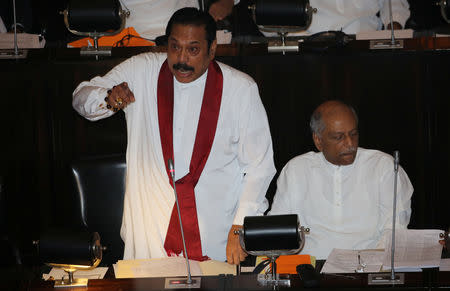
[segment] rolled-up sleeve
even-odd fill
[[[97,76],[89,81],[85,81],[79,84],[73,93],[72,106],[78,113],[90,121],[94,121],[108,117],[115,113],[106,108],[106,103],[105,98],[107,95],[107,91],[114,86],[126,81],[130,86],[134,77],[134,70],[136,59],[135,57],[127,60],[116,66],[103,77]]]

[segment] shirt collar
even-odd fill
[[[179,82],[174,76],[174,86],[181,89],[187,89],[191,88],[195,86],[199,86],[205,83],[207,75],[208,70],[206,70],[200,77],[193,81],[188,83],[183,83]]]
[[[332,172],[338,171],[342,171],[343,173],[347,173],[352,169],[354,168],[357,163],[359,159],[359,157],[360,151],[358,147],[357,153],[355,159],[353,163],[349,165],[336,165],[329,162],[325,157],[321,151],[319,154],[321,163],[325,168],[326,169]]]

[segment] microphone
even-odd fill
[[[169,172],[172,178],[173,182],[175,181],[175,172],[173,163],[172,159],[168,159],[168,164]],[[176,197],[176,191],[174,187],[175,195]]]
[[[394,171],[398,171],[399,162],[400,158],[400,155],[398,150],[394,151]]]
[[[168,166],[170,175],[172,178],[173,187],[175,196],[178,215],[178,216],[180,227],[181,232],[184,251],[184,257],[185,255],[187,269],[188,277],[186,281],[187,286],[188,285],[195,283],[194,282],[191,277],[190,266],[187,252],[184,234],[181,217],[179,205],[178,201],[178,197],[176,189],[175,180],[175,172],[174,168],[173,161],[172,159],[168,159]]]

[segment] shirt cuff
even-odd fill
[[[264,212],[268,207],[268,203],[266,199],[263,204],[263,205],[252,204],[244,207],[239,207],[236,213],[235,217],[233,221],[233,224],[238,225],[243,225],[245,216],[261,216],[265,213]]]

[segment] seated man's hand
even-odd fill
[[[441,240],[439,240],[439,243],[444,247],[442,248],[447,249],[449,245],[449,242],[447,242],[443,239]]]
[[[134,95],[129,88],[127,83],[126,82],[122,82],[122,83],[113,87],[112,89],[108,90],[108,94],[105,98],[105,100],[107,104],[107,108],[116,111],[124,108],[129,104],[135,101],[135,99]]]
[[[228,235],[228,240],[226,248],[227,263],[232,264],[238,265],[241,261],[244,261],[247,255],[241,247],[239,241],[239,235],[234,233],[235,229],[236,230],[242,229],[242,226],[238,225],[232,225]]]
[[[401,24],[397,22],[394,21],[393,24],[393,29],[396,30],[401,30],[403,28]],[[391,27],[391,25],[390,22],[387,26],[387,30],[388,28],[390,31]]]
[[[218,0],[210,5],[209,12],[209,14],[213,17],[215,21],[219,21],[224,19],[225,18],[230,14],[231,14],[234,4],[234,0]]]

